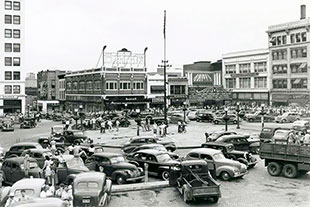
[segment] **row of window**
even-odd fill
[[[305,47],[300,47],[296,48],[291,48],[290,51],[290,55],[292,59],[300,58],[304,58],[307,57],[307,48]],[[283,49],[281,50],[276,50],[272,51],[272,59],[275,60],[286,60],[287,58],[287,50],[283,50]]]
[[[10,1],[6,1],[4,2],[5,6],[5,10],[12,10],[12,9],[16,11],[19,11],[21,7],[20,2],[18,1],[12,1],[14,2]]]
[[[267,70],[267,63],[265,62],[255,62],[254,65],[254,72],[257,73],[266,72]],[[243,64],[239,64],[239,73],[251,73],[251,65],[250,63],[247,63]],[[225,65],[225,68],[226,74],[235,74],[236,72],[236,64],[231,64],[233,65]]]
[[[254,87],[257,88],[266,88],[267,86],[267,78],[265,77],[255,77],[254,80]],[[251,88],[251,78],[249,77],[245,78],[239,78],[239,88]],[[226,88],[236,88],[236,78],[227,78],[226,81]]]
[[[186,89],[185,85],[171,85],[170,88],[170,94],[186,94]]]
[[[85,91],[85,89],[89,91],[90,90],[100,91],[101,89],[101,81],[99,80],[95,80],[97,81],[78,81],[80,82],[75,81],[71,83],[72,82],[67,82],[66,87],[67,85],[67,90],[78,91]],[[132,90],[130,89],[137,90],[143,90],[144,88],[144,82],[139,82],[137,81],[132,83],[129,81],[120,81],[119,84],[119,88],[118,86],[118,82],[116,81],[107,81],[106,84],[106,90],[119,90],[117,89],[124,90]]]
[[[5,57],[5,66],[20,66],[21,64],[21,58],[19,57],[12,57],[14,58],[10,57]]]
[[[12,85],[14,86],[10,85],[5,85],[4,90],[5,94],[20,94],[20,86],[18,85]]]
[[[5,71],[5,80],[20,80],[20,72],[18,71],[13,71],[15,72],[9,71]]]
[[[292,63],[294,64],[290,64],[291,73],[307,73],[307,63]],[[282,64],[278,65],[274,65],[272,66],[272,70],[273,74],[287,74],[288,69],[286,64]]]
[[[5,15],[5,24],[13,24],[11,23],[19,25],[21,21],[21,17],[18,15]]]
[[[296,33],[290,34],[290,43],[295,43],[306,42],[307,40],[307,33],[305,32],[300,32]],[[287,35],[279,35],[271,38],[270,42],[272,45],[273,46],[279,45],[283,45],[287,44]]]
[[[16,38],[20,38],[21,36],[21,31],[18,29],[12,29],[14,30],[10,29],[5,29],[5,38],[13,38],[11,37]]]
[[[290,80],[291,84],[291,88],[294,89],[306,89],[307,87],[307,79],[305,78],[295,78]],[[278,89],[287,89],[288,85],[288,80],[286,79],[277,79],[273,80],[273,88]]]
[[[20,52],[21,50],[21,44],[19,43],[5,43],[5,52]]]

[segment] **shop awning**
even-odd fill
[[[295,84],[299,84],[301,81],[301,79],[294,79],[296,80],[292,83]]]

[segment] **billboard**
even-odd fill
[[[193,85],[204,86],[213,86],[214,80],[214,74],[212,73],[193,73],[192,76],[192,83]]]

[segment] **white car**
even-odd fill
[[[190,120],[196,120],[197,118],[197,111],[190,111],[187,116]]]
[[[310,128],[310,122],[306,120],[296,120],[298,121],[294,121],[293,124],[293,129],[298,130],[309,130]]]

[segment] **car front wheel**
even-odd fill
[[[231,177],[229,173],[225,171],[221,173],[220,176],[222,180],[227,181],[231,180]]]
[[[125,183],[125,179],[123,175],[118,175],[116,178],[116,183],[120,185]]]
[[[161,174],[162,179],[166,181],[169,179],[169,172],[165,170],[165,172],[164,170]]]

